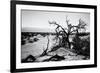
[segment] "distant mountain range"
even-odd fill
[[[33,28],[27,27],[29,28],[22,28],[21,32],[24,33],[22,32],[27,32],[40,33],[50,33],[55,34],[55,32],[56,34],[55,29],[45,28]],[[81,32],[77,35],[90,35],[90,32]],[[70,35],[72,35],[76,34],[74,33],[72,34]]]

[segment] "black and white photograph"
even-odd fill
[[[24,71],[34,71],[51,70],[68,69],[81,68],[96,67],[97,65],[97,58],[96,54],[97,50],[96,41],[97,40],[96,33],[97,35],[96,28],[97,24],[96,19],[96,6],[88,5],[67,4],[55,3],[37,2],[13,1],[12,0],[11,12],[12,16],[11,14],[11,71],[21,72]]]
[[[21,62],[24,63],[44,62],[59,61],[65,61],[82,60],[89,60],[90,58],[90,13],[80,12],[66,12],[44,11],[26,10],[21,10],[21,18],[22,22],[21,33]]]

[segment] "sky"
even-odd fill
[[[67,26],[66,21],[66,16],[68,19],[70,24],[71,23],[73,25],[77,25],[79,22],[80,17],[84,22],[85,20],[85,23],[87,23],[86,31],[89,31],[90,29],[90,13],[82,13],[76,12],[78,13],[74,12],[62,12],[58,11],[60,12],[50,11],[46,11],[32,10],[21,10],[21,16],[22,30],[24,29],[25,30],[26,29],[33,28],[33,32],[36,31],[38,32],[39,31],[43,32],[48,31],[49,32],[50,31],[54,31],[54,30],[56,26],[52,25],[49,24],[48,21],[55,21],[63,27],[66,28],[66,24]],[[27,29],[26,31],[28,31]],[[41,30],[38,30],[39,29]]]

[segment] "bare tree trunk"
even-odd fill
[[[47,35],[48,42],[47,43],[47,47],[46,48],[40,56],[44,56],[47,55],[48,52],[49,42],[50,41],[48,36]]]
[[[68,34],[67,37],[68,48],[70,49],[71,47],[69,39],[69,35],[71,34]]]

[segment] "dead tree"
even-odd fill
[[[62,37],[64,38],[64,36],[67,36],[67,33],[65,30],[61,25],[59,25],[58,23],[56,23],[56,21],[51,22],[49,21],[49,24],[53,24],[57,26],[55,30],[56,31],[56,39],[59,39],[61,42],[60,37],[59,37],[62,32]],[[61,30],[60,30],[61,29]],[[63,42],[63,41],[62,41]],[[63,43],[64,44],[64,43]],[[61,44],[60,45],[61,45]]]
[[[73,32],[76,32],[76,34],[79,34],[79,29],[85,29],[86,23],[80,19],[79,20],[79,24],[75,26],[75,25],[70,24],[68,18],[66,16],[66,19],[67,29],[66,29],[59,24],[55,21],[50,22],[49,20],[49,24],[53,24],[57,26],[55,30],[56,32],[56,37],[59,38],[60,34],[63,33],[62,36],[62,43],[61,43],[63,47],[66,47],[67,44],[68,48],[71,48],[71,43],[69,39],[71,34],[73,34]],[[59,30],[60,29],[62,30]]]
[[[69,37],[71,34],[71,33],[75,31],[74,29],[72,32],[72,28],[75,26],[72,26],[70,23],[69,25],[69,21],[66,17],[67,29],[63,29],[65,28],[63,27],[59,24],[58,25],[56,21],[50,22],[49,20],[49,24],[53,24],[57,26],[55,30],[60,29],[60,28],[62,29],[57,32],[56,30],[56,35],[58,38],[61,33],[62,35],[62,42],[61,43],[63,47],[66,47],[68,44],[68,48],[70,48],[70,44]]]

